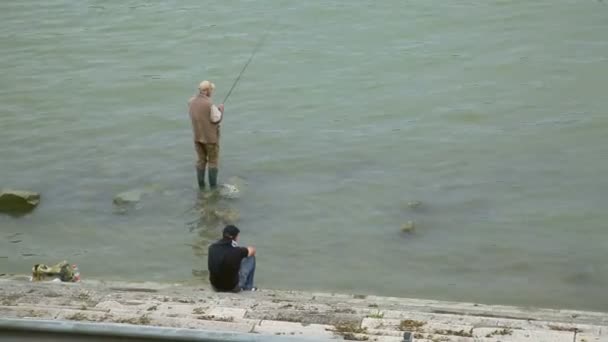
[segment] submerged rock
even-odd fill
[[[214,238],[221,233],[221,228],[228,224],[236,224],[240,219],[240,215],[238,210],[233,208],[218,207],[212,206],[206,206],[200,210],[200,215],[198,219],[190,223],[191,227],[190,230],[201,230],[201,232],[206,232],[210,234],[209,238]]]
[[[221,221],[225,224],[235,224],[239,221],[240,217],[239,211],[233,208],[219,208],[214,210],[214,215]]]
[[[219,193],[220,197],[227,199],[236,199],[240,198],[240,191],[236,184],[221,184],[218,188]]]
[[[217,208],[207,207],[201,210],[201,220],[209,225],[218,224],[234,224],[240,219],[240,215],[237,209],[231,208]]]
[[[408,221],[401,226],[401,231],[403,232],[410,233],[415,231],[415,225],[414,221]]]
[[[239,177],[235,176],[228,178],[228,183],[237,186],[238,188],[242,188],[243,187],[246,185],[246,181],[243,179]]]
[[[0,191],[0,212],[1,212],[13,215],[18,215],[27,213],[35,209],[40,202],[40,194],[35,192],[27,191],[7,189]]]
[[[599,284],[600,279],[596,276],[601,273],[592,265],[576,265],[576,267],[568,267],[566,270],[566,275],[562,279],[566,282],[571,284],[580,285],[587,285],[595,283]]]
[[[162,190],[161,186],[154,184],[142,188],[132,189],[118,194],[114,197],[113,202],[115,205],[120,206],[134,205],[140,202],[143,196],[152,194],[156,192],[161,192]]]
[[[417,209],[421,207],[423,202],[415,200],[413,201],[408,201],[407,203],[407,207],[411,209]]]
[[[143,190],[135,189],[136,190],[132,190],[121,193],[115,196],[113,200],[113,203],[120,206],[123,205],[135,204],[139,202],[140,202],[142,197],[145,193]]]

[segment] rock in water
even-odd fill
[[[240,192],[239,188],[235,185],[231,184],[221,184],[219,188],[219,193],[222,198],[231,199],[236,199],[240,198]]]
[[[240,217],[238,210],[231,208],[219,208],[214,210],[214,213],[216,217],[226,224],[235,224],[239,221]]]
[[[409,201],[407,204],[408,208],[413,209],[417,209],[421,207],[422,206],[422,202],[420,201],[416,201],[416,200],[414,201]]]
[[[141,190],[132,190],[124,192],[119,194],[114,197],[113,202],[116,205],[122,206],[125,205],[130,205],[138,203],[141,199],[142,196],[145,192]]]
[[[228,179],[228,184],[232,184],[239,188],[240,190],[245,184],[246,186],[246,182],[245,180],[241,178],[236,176],[233,176]]]
[[[16,190],[11,190],[8,189],[0,191],[0,212],[1,212],[13,215],[19,215],[27,213],[31,211],[39,204],[40,200],[40,194],[35,192]]]
[[[139,203],[143,196],[152,194],[163,191],[162,186],[157,184],[153,184],[142,188],[133,189],[120,193],[114,197],[113,202],[115,205],[120,206],[134,205]]]
[[[414,231],[415,229],[415,225],[414,221],[409,221],[405,223],[404,223],[401,228],[401,231],[404,232],[410,233]]]

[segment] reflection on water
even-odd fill
[[[196,219],[187,223],[190,233],[194,232],[197,236],[193,242],[187,245],[191,246],[194,256],[200,259],[200,264],[205,266],[201,269],[192,269],[192,275],[197,278],[204,281],[208,281],[208,272],[206,267],[208,248],[210,244],[221,238],[223,228],[227,225],[232,224],[237,225],[240,218],[239,212],[234,199],[229,199],[221,195],[219,191],[205,191],[198,195],[195,205],[189,210]]]

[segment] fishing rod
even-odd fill
[[[254,49],[248,60],[238,75],[228,93],[225,97],[223,103],[225,104],[227,100],[238,83],[251,62],[261,46],[262,46],[266,39],[269,33],[269,30],[266,30],[265,34],[263,35]]]

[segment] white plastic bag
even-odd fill
[[[218,107],[216,105],[212,105],[211,108],[211,116],[210,118],[212,123],[217,123],[221,120],[222,116],[222,114]]]

